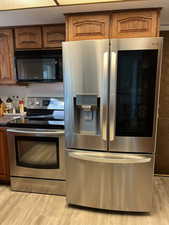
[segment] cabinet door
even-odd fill
[[[62,47],[62,41],[66,40],[65,39],[65,28],[64,24],[60,24],[56,25],[48,26],[43,26],[43,47],[46,48],[53,48]]]
[[[31,49],[35,48],[35,49],[43,47],[42,46],[42,40],[41,27],[22,27],[20,28],[15,28],[15,41],[16,49]]]
[[[110,30],[111,28],[110,34],[111,32],[111,38],[121,38],[148,37],[154,37],[159,36],[159,10],[141,10],[136,11],[131,11],[118,13],[114,13],[112,14],[111,23]]]
[[[157,143],[156,160],[156,172],[159,174],[164,174],[169,175],[169,132],[168,134],[169,128],[169,118],[159,118],[158,126],[157,139]]]
[[[67,40],[71,41],[76,40],[80,40],[99,39],[109,38],[109,26],[110,16],[105,14],[100,14],[94,15],[96,14],[92,15],[78,15],[68,16],[66,20],[67,26]]]
[[[161,32],[161,37],[164,37],[163,55],[162,66],[161,80],[160,87],[159,108],[159,113],[158,111],[159,116],[157,134],[157,140],[156,161],[156,173],[169,175],[169,31],[165,31]]]
[[[8,153],[7,138],[5,129],[1,128],[0,129],[0,180],[7,181],[9,181],[9,168]]]
[[[12,30],[8,29],[4,30],[0,30],[0,84],[4,84],[15,83],[14,76],[14,56],[13,35]]]

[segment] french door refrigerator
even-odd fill
[[[158,107],[160,72],[162,44],[162,38],[131,38],[129,39],[93,40],[68,42],[63,43],[64,86],[65,92],[65,130],[66,150],[67,172],[67,202],[70,204],[113,210],[147,212],[152,210],[152,196],[154,157],[156,145],[156,136],[158,113],[157,114]]]

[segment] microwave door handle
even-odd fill
[[[109,129],[110,141],[114,141],[115,137],[115,133],[116,119],[116,94],[117,72],[117,51],[113,51],[111,52],[110,67],[110,97],[109,114]]]
[[[107,100],[108,90],[108,72],[109,56],[109,52],[105,52],[103,56],[103,73],[101,87],[101,99],[100,104],[101,102],[100,109],[100,124],[101,136],[103,140],[103,141],[107,141],[107,128],[108,110],[108,104]]]

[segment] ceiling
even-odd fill
[[[111,2],[117,2],[136,1],[140,1],[138,0],[0,0],[0,11],[5,10],[23,9],[30,8],[42,7],[59,6],[70,5],[85,4],[94,3]]]
[[[0,11],[0,27],[7,26],[28,25],[41,24],[64,23],[64,14],[66,13],[87,12],[98,11],[115,10],[126,9],[145,8],[160,7],[162,8],[161,15],[161,20],[160,22],[162,30],[169,30],[169,0],[151,0],[123,1],[105,3],[89,4],[78,5],[62,6],[57,6],[49,5],[49,7],[44,7],[44,2],[48,2],[48,4],[53,4],[54,1],[58,2],[58,0],[18,0],[23,3],[24,2],[28,2],[30,5],[30,2],[38,3],[41,8],[27,9],[14,10],[6,11]],[[76,2],[85,1],[90,1],[88,0],[59,0],[61,2],[63,1],[68,2],[72,1]],[[14,0],[2,0],[4,1],[13,2],[14,4]],[[2,9],[1,6],[2,4],[0,0],[0,10]],[[99,1],[97,0],[91,0],[94,1]]]
[[[53,0],[0,0],[0,10],[6,10],[19,9],[30,8],[39,7],[52,6],[56,6],[56,2]]]

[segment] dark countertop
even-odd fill
[[[1,116],[0,119],[0,127],[2,127],[7,126],[8,122],[17,118],[19,118],[19,116]]]
[[[8,121],[6,125],[7,127],[20,128],[28,128],[45,129],[64,129],[64,121],[54,121],[50,120],[52,121],[44,120],[32,120],[22,117],[22,118],[11,120],[13,121]]]
[[[4,127],[21,128],[31,128],[48,129],[64,129],[64,121],[47,121],[43,120],[39,121],[35,120],[29,120],[25,118],[20,116],[12,115],[12,116],[7,115],[5,116],[0,117],[0,127]]]

